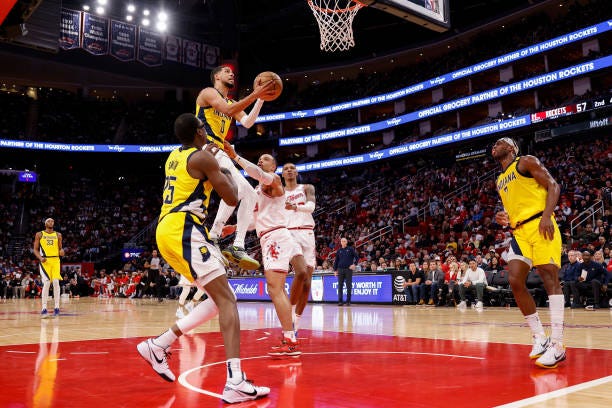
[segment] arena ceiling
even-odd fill
[[[441,39],[527,7],[543,0],[450,0],[451,29],[446,33],[438,33],[421,27],[411,22],[371,7],[366,7],[358,12],[353,24],[356,46],[349,51],[330,53],[319,50],[320,36],[315,19],[305,0],[133,0],[138,4],[147,4],[154,8],[163,6],[171,16],[170,28],[174,33],[222,47],[224,59],[238,58],[240,71],[249,76],[264,70],[273,70],[281,74],[349,63],[391,53]],[[93,3],[97,0],[62,0],[63,7],[80,9],[86,1]],[[127,0],[107,0],[117,9],[124,10]],[[555,3],[567,3],[563,0]]]

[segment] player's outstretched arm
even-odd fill
[[[224,149],[228,156],[243,168],[249,176],[257,180],[265,185],[270,185],[274,183],[275,179],[275,174],[265,172],[260,168],[256,165],[238,155],[237,154],[232,146],[226,141],[224,143]],[[280,183],[280,179],[278,176],[278,180]]]
[[[229,104],[219,93],[215,88],[209,87],[202,90],[196,99],[196,103],[200,106],[211,106],[217,111],[234,118],[239,121],[247,114],[243,111],[254,102],[262,95],[266,94],[275,82],[272,80],[265,83],[256,85],[254,91],[239,101]],[[253,123],[259,112],[258,110],[256,116],[254,114]],[[260,109],[263,104],[263,100],[259,107]]]

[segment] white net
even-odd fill
[[[355,14],[365,5],[355,0],[308,0],[308,3],[313,12],[319,26],[321,42],[320,43],[320,49],[328,52],[343,51],[347,50],[355,45],[353,34],[352,24]]]

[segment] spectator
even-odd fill
[[[420,285],[421,297],[419,304],[427,303],[429,305],[434,305],[438,303],[438,292],[440,287],[444,284],[445,273],[442,270],[440,257],[435,257],[435,263],[430,263],[428,270],[425,274],[424,282]],[[428,299],[426,302],[426,294],[428,294]]]
[[[407,304],[417,304],[419,297],[419,286],[424,278],[423,271],[420,269],[418,269],[416,264],[413,260],[409,262],[409,267],[404,286],[407,298]]]
[[[477,296],[476,309],[481,310],[483,309],[483,303],[484,289],[486,286],[486,277],[483,269],[479,267],[478,268],[476,260],[473,258],[469,260],[468,268],[465,275],[459,283],[459,293],[461,301],[457,308],[462,309],[466,309],[466,292],[475,291]]]
[[[584,307],[580,300],[581,298],[581,292],[590,292],[594,300],[593,308],[599,310],[601,293],[607,293],[607,286],[609,277],[607,272],[602,265],[593,261],[590,251],[582,251],[582,257],[583,261],[580,267],[581,272],[576,281],[571,282],[571,287],[573,298],[572,308],[577,308]]]
[[[580,270],[581,263],[577,261],[580,254],[580,251],[570,250],[567,254],[568,258],[568,262],[564,264],[560,270],[559,275],[562,282],[562,286],[564,297],[564,307],[571,307],[570,298],[572,291],[571,287],[573,282],[576,282],[580,274],[581,268]]]

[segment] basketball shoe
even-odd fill
[[[55,308],[54,311],[54,317],[58,317],[60,314],[60,310],[59,308]]]
[[[44,319],[49,317],[49,315],[47,310],[46,308],[41,311],[41,318]]]
[[[553,342],[551,341],[548,347],[544,353],[536,360],[535,364],[540,367],[545,368],[556,368],[558,365],[558,363],[564,361],[566,358],[565,348],[562,343],[558,342]]]
[[[282,339],[280,346],[273,346],[268,353],[268,355],[277,357],[284,356],[300,356],[301,352],[298,347],[298,341],[294,342],[286,337]]]
[[[461,301],[457,306],[457,308],[461,310],[465,310],[467,307],[466,301]]]
[[[183,306],[179,305],[176,311],[176,314],[175,314],[178,319],[181,319],[185,317],[189,312],[186,308],[187,307]]]
[[[529,355],[530,359],[536,359],[543,355],[546,351],[550,343],[550,337],[544,337],[533,335],[533,346],[531,351]]]
[[[167,381],[172,382],[175,380],[175,376],[170,369],[168,363],[168,358],[170,354],[167,350],[153,343],[152,339],[148,339],[138,344],[137,349],[142,358],[146,360],[150,364],[154,371],[158,373],[161,377]]]
[[[237,264],[240,268],[248,270],[255,270],[260,267],[260,263],[256,260],[251,257],[246,253],[245,249],[237,246],[231,245],[222,250],[222,254],[231,262]]]
[[[246,375],[243,371],[242,376],[242,381],[238,384],[234,384],[229,381],[226,382],[223,392],[222,399],[225,402],[231,404],[253,400],[267,396],[270,392],[270,388],[261,386],[255,386],[251,381],[246,378]]]

